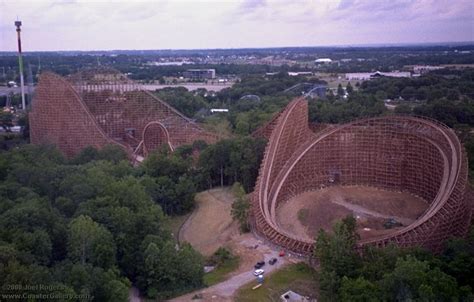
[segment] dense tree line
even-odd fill
[[[284,90],[291,87],[296,84],[304,82],[320,82],[316,79],[308,79],[303,76],[290,76],[285,72],[281,72],[270,76],[256,75],[244,76],[240,81],[230,88],[222,90],[215,96],[220,100],[232,103],[235,102],[246,95],[269,96],[275,96],[284,95]]]
[[[398,249],[395,245],[382,249],[367,246],[360,254],[355,249],[358,238],[356,231],[356,220],[352,217],[348,217],[335,224],[332,235],[322,230],[318,234],[315,246],[315,256],[320,260],[320,297],[322,301],[471,301],[474,297],[471,287],[474,283],[474,227],[466,239],[454,238],[448,241],[443,252],[439,255],[435,255],[427,251],[417,249],[407,250]]]
[[[372,81],[366,81],[361,84],[360,89],[363,93],[369,94],[380,100],[388,99],[397,100],[400,105],[395,112],[398,113],[413,113],[417,115],[427,116],[438,120],[450,126],[456,128],[463,125],[474,126],[474,69],[455,70],[451,69],[444,69],[416,78],[387,78],[383,77]]]
[[[188,117],[192,118],[201,110],[208,110],[210,105],[203,95],[205,93],[195,93],[188,91],[185,87],[180,87],[172,88],[170,87],[158,90],[157,89],[156,96],[170,104],[174,108]]]
[[[231,185],[236,182],[240,182],[247,193],[252,191],[256,181],[266,142],[260,139],[255,140],[248,137],[241,138],[222,140],[212,145],[203,150],[199,158],[198,166],[203,182],[207,187]]]
[[[420,77],[408,78],[398,78],[382,77],[372,80],[363,82],[360,87],[361,91],[375,95],[380,99],[397,99],[401,97],[407,101],[434,101],[440,99],[445,99],[449,101],[454,101],[463,98],[474,98],[474,69],[457,70],[447,69],[440,73],[433,72]]]
[[[286,89],[303,82],[310,82],[319,83],[320,81],[315,78],[307,78],[300,76],[290,76],[286,73],[281,73],[271,76],[253,75],[245,76],[238,82],[233,87],[224,89],[214,94],[210,93],[203,89],[192,92],[188,91],[183,87],[169,88],[162,89],[155,92],[156,95],[187,116],[195,119],[206,124],[216,132],[222,131],[222,127],[226,129],[224,135],[235,134],[242,136],[248,135],[261,126],[275,114],[286,106],[292,98],[301,94],[297,93],[285,92]],[[228,113],[209,116],[209,108],[224,108],[229,109]]]
[[[429,117],[437,120],[447,125],[456,129],[461,128],[465,125],[473,127],[474,125],[474,99],[465,99],[453,101],[442,100],[436,100],[413,108],[412,111],[408,110],[408,112],[417,115]]]
[[[244,78],[238,83],[231,88],[223,90],[216,94],[215,99],[230,111],[226,117],[231,127],[232,131],[236,134],[245,136],[250,134],[269,120],[278,112],[282,110],[294,97],[300,94],[292,92],[285,92],[286,89],[303,82],[318,82],[318,79],[309,79],[299,76],[295,77],[289,76],[285,73],[280,73],[276,75],[267,77],[259,76],[253,76]]]
[[[339,97],[329,95],[326,101],[309,101],[309,121],[313,123],[341,123],[350,121],[358,118],[378,116],[388,113],[384,103],[373,95],[359,92],[354,92],[349,95],[348,100],[343,100]]]
[[[133,282],[148,297],[164,297],[197,287],[202,285],[202,257],[188,245],[183,245],[177,251],[167,226],[167,219],[160,206],[147,191],[147,183],[152,179],[158,181],[159,177],[131,167],[122,151],[112,147],[99,151],[89,148],[72,160],[66,160],[54,148],[26,145],[18,149],[0,153],[0,283],[5,286],[14,284],[33,285],[37,284],[54,285],[59,294],[80,294],[93,296],[95,301],[127,301],[129,288]],[[4,288],[2,294],[15,293]]]
[[[230,112],[226,117],[234,133],[240,135],[246,135],[250,134],[280,111],[295,97],[301,95],[301,91],[285,91],[298,84],[307,82],[318,83],[323,83],[315,77],[291,76],[282,72],[271,76],[251,76],[245,77],[231,88],[225,89],[216,94],[214,100],[226,108],[229,108]]]
[[[108,146],[100,150],[88,147],[75,157],[67,161],[54,147],[27,145],[0,153],[0,279],[1,285],[18,284],[57,284],[57,294],[86,295],[93,296],[96,301],[127,301],[129,288],[133,283],[145,296],[163,299],[203,285],[203,257],[189,245],[183,244],[177,249],[167,225],[167,216],[188,213],[194,206],[194,196],[197,191],[241,181],[248,193],[253,189],[265,142],[246,138],[221,141],[213,146],[198,141],[192,146],[179,147],[174,153],[161,152],[150,155],[140,167],[135,168],[130,165],[124,152],[118,147]]]
[[[249,198],[241,184],[237,182],[235,182],[232,187],[232,191],[235,197],[235,199],[232,204],[231,215],[234,220],[239,222],[241,232],[249,232],[250,230],[249,218],[250,214],[250,202]]]
[[[197,191],[206,189],[201,185],[201,176],[193,164],[193,158],[188,154],[176,153],[170,154],[164,151],[151,154],[138,169],[143,174],[141,182],[145,189],[154,201],[160,205],[166,214],[171,215],[176,215],[185,214],[194,208],[194,197]]]

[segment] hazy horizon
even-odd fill
[[[251,50],[253,49],[257,50],[262,49],[274,49],[297,48],[342,48],[340,49],[349,48],[374,48],[407,47],[454,46],[474,46],[474,40],[472,41],[448,41],[438,42],[416,43],[395,43],[373,44],[331,45],[320,45],[314,46],[306,45],[298,46],[294,45],[282,46],[260,47],[223,48],[177,48],[133,49],[90,49],[84,50],[74,49],[66,50],[62,49],[54,50],[23,50],[23,53],[50,52],[115,52],[129,52],[142,51],[149,52],[158,51],[156,52],[165,51],[203,51],[210,50],[208,51],[217,50],[243,50],[247,49]],[[17,53],[17,49],[5,51],[0,50],[0,53]]]
[[[425,44],[474,43],[474,5],[472,1],[420,0],[367,1],[361,0],[305,0],[296,2],[255,0],[251,1],[150,1],[116,1],[112,2],[98,1],[20,1],[0,0],[0,51],[17,51],[15,23],[17,16],[22,22],[22,42],[24,51],[102,51],[231,49],[248,48],[392,46]]]

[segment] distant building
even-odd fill
[[[439,66],[421,65],[416,65],[414,66],[413,67],[413,72],[416,74],[423,74],[427,73],[431,71],[442,69],[445,67]]]
[[[377,72],[372,76],[374,77],[378,77],[382,76],[389,77],[403,78],[407,78],[411,77],[411,72],[406,72],[395,71],[391,72]]]
[[[353,80],[369,80],[373,74],[374,73],[346,73],[345,78],[350,81]]]
[[[307,75],[311,75],[309,76],[313,75],[313,73],[308,71],[304,71],[306,72],[288,72],[288,75],[291,76]]]
[[[174,61],[160,62],[152,61],[154,62],[150,62],[146,63],[146,65],[157,66],[181,66],[187,64],[193,64],[193,62],[185,61]]]
[[[332,63],[332,60],[329,58],[318,58],[320,59],[316,59],[315,62],[317,64],[327,64]]]
[[[194,79],[200,79],[198,80],[207,79],[214,79],[216,76],[215,69],[189,69],[183,73],[183,75],[185,78]]]
[[[375,78],[384,76],[387,77],[398,77],[396,78],[404,77],[408,78],[412,76],[410,72],[401,72],[397,71],[393,72],[382,72],[376,71],[378,72],[360,73],[346,73],[346,80],[369,80]]]

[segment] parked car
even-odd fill
[[[279,257],[281,257],[285,256],[285,251],[283,250],[282,249],[279,253]]]
[[[274,265],[277,261],[277,258],[272,258],[269,262],[270,265]]]
[[[254,267],[255,269],[259,269],[266,264],[265,263],[264,261],[259,261],[259,263],[258,261]]]
[[[257,276],[264,274],[264,270],[262,269],[258,269],[254,271],[254,275]]]

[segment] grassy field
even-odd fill
[[[227,261],[223,264],[218,266],[217,268],[210,272],[205,274],[204,277],[204,284],[207,286],[211,286],[215,284],[219,283],[225,280],[228,274],[234,271],[239,267],[240,259],[238,256],[234,256],[232,259]]]
[[[262,301],[279,301],[279,296],[289,290],[295,291],[300,294],[314,298],[318,298],[318,284],[316,280],[316,272],[309,266],[303,263],[298,263],[286,267],[267,276],[265,276],[265,280],[263,284],[260,288],[253,290],[251,288],[258,284],[256,282],[252,282],[240,288],[235,297],[235,301],[241,302]]]

